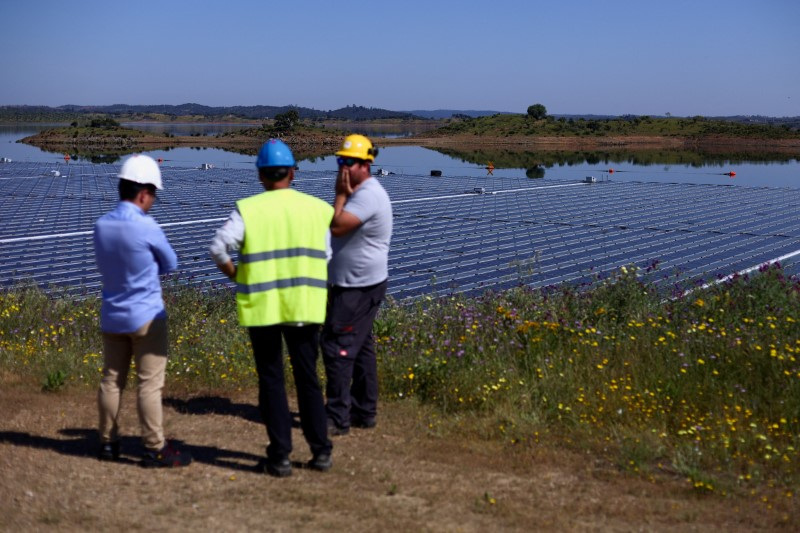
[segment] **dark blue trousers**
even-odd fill
[[[326,392],[327,401],[326,408],[328,418],[339,428],[349,428],[352,422],[362,422],[376,419],[378,396],[377,366],[372,329],[374,320],[387,289],[387,281],[375,285],[355,288],[334,286],[329,287],[327,315],[321,338],[321,344],[327,379]]]
[[[250,327],[249,332],[254,354],[259,387],[259,408],[266,427],[269,440],[267,455],[270,459],[278,461],[288,457],[292,450],[292,420],[285,388],[282,346],[282,338],[286,340],[295,383],[302,431],[313,455],[330,454],[332,445],[327,435],[327,420],[322,393],[317,374],[319,325],[295,326],[277,326]]]

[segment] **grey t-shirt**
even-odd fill
[[[380,283],[388,278],[388,254],[392,228],[392,207],[387,193],[376,178],[370,178],[361,184],[345,203],[344,210],[357,217],[363,223],[357,229],[342,237],[333,237],[331,242],[333,253],[333,257],[329,264],[329,284],[347,287],[364,287]]]

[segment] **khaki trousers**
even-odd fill
[[[120,410],[122,393],[125,387],[132,358],[135,363],[138,380],[137,405],[142,437],[145,447],[149,450],[160,450],[165,444],[163,429],[162,397],[167,359],[168,336],[166,319],[158,319],[149,322],[134,332],[125,334],[103,333],[104,353],[104,365],[98,394],[99,424],[100,439],[102,443],[119,441],[118,421]]]

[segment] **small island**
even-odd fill
[[[376,140],[382,146],[411,145],[444,150],[494,148],[516,152],[577,151],[581,150],[632,151],[656,149],[753,152],[766,151],[788,155],[800,155],[800,132],[796,127],[746,123],[701,117],[669,117],[627,116],[607,118],[557,118],[547,115],[544,105],[538,104],[529,108],[527,114],[508,113],[477,117],[462,115],[436,121],[429,131],[406,137],[389,137]],[[19,141],[53,152],[123,154],[132,152],[181,147],[216,148],[253,155],[264,141],[273,137],[281,138],[296,150],[299,157],[309,157],[329,154],[335,151],[349,127],[368,126],[370,121],[344,122],[328,128],[314,120],[302,119],[294,109],[261,122],[260,127],[245,128],[212,136],[174,136],[170,134],[155,134],[123,126],[108,115],[74,122],[70,126],[50,129]]]
[[[281,137],[301,154],[317,155],[334,151],[341,141],[342,133],[336,130],[330,130],[296,123],[287,127],[281,124],[242,129],[213,136],[176,136],[169,134],[157,134],[122,126],[110,117],[92,119],[84,123],[74,122],[69,126],[45,130],[19,141],[48,151],[81,154],[124,154],[132,152],[175,148],[179,147],[218,148],[245,154],[255,154],[263,142],[272,137]]]

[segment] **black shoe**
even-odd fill
[[[328,434],[331,436],[343,436],[349,434],[349,427],[340,427],[335,424],[332,419],[328,419]]]
[[[157,452],[153,451],[146,452],[141,461],[141,466],[149,468],[165,468],[188,466],[192,461],[192,456],[187,452],[182,452],[177,450],[170,442],[166,442],[163,448]]]
[[[289,477],[292,473],[292,468],[291,463],[288,458],[277,461],[270,460],[269,458],[261,460],[258,466],[260,470],[269,475],[280,478]]]
[[[112,442],[102,443],[98,452],[98,459],[101,461],[118,461],[120,457],[120,441],[113,441]]]
[[[351,427],[359,428],[364,429],[371,429],[376,427],[376,422],[375,418],[365,418],[363,419],[351,419]]]
[[[311,460],[307,462],[306,466],[310,469],[322,472],[326,472],[332,468],[332,459],[330,454],[321,453],[314,456]]]

